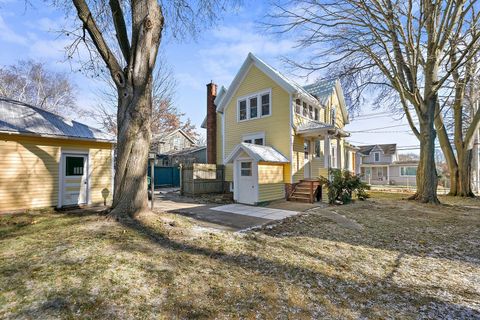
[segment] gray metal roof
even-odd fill
[[[330,79],[328,80],[318,81],[315,83],[308,85],[304,86],[303,89],[307,91],[310,94],[316,97],[322,104],[326,104],[327,101],[333,92],[336,85],[337,79]]]
[[[281,163],[289,163],[288,159],[282,154],[272,147],[268,146],[254,144],[242,142],[236,146],[226,160],[227,163],[232,162],[238,155],[242,151],[246,152],[250,157],[256,161],[264,162]]]
[[[70,120],[39,108],[17,101],[6,98],[0,97],[0,131],[54,137],[63,137],[93,140],[98,140],[111,142],[115,142],[115,137],[112,135],[99,130],[76,121]]]

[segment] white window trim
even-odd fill
[[[380,162],[380,152],[374,152],[374,160],[373,158],[374,162]],[[376,156],[378,153],[378,160],[376,160]]]
[[[264,145],[266,145],[265,132],[256,132],[258,133],[253,133],[242,135],[242,142],[245,140],[252,140],[262,138],[263,140]]]
[[[272,101],[272,97],[271,88],[257,92],[237,98],[237,122],[242,122],[260,119],[265,118],[271,116],[273,112]],[[261,96],[269,93],[269,115],[262,115],[262,109]],[[257,97],[257,117],[253,118],[250,118],[250,99]],[[240,102],[246,100],[246,119],[240,120]]]
[[[406,172],[406,168],[414,168],[418,170],[418,168],[414,166],[401,166],[399,170],[400,176],[405,177],[416,177],[416,173],[415,175],[412,175],[402,174],[402,167],[404,170],[404,172]]]

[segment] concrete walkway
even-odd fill
[[[212,210],[249,216],[259,218],[270,220],[279,220],[288,217],[296,215],[300,212],[294,211],[278,209],[265,207],[251,206],[239,204],[230,204],[211,208]]]

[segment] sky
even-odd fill
[[[176,78],[177,86],[174,105],[197,125],[198,132],[204,136],[206,130],[199,128],[206,114],[206,84],[212,81],[227,88],[250,51],[283,73],[301,84],[311,83],[322,74],[314,74],[307,79],[296,76],[290,68],[282,62],[282,56],[298,60],[308,55],[305,49],[296,48],[294,40],[287,36],[280,37],[266,31],[260,26],[269,7],[261,1],[244,1],[242,7],[227,10],[214,26],[203,29],[196,39],[188,38],[181,41],[169,38],[161,43],[161,51]],[[99,100],[98,92],[105,85],[100,81],[89,77],[79,71],[76,62],[71,63],[65,59],[65,47],[72,41],[58,32],[68,23],[63,12],[57,8],[48,5],[43,1],[31,1],[32,5],[27,7],[24,0],[0,0],[0,65],[10,65],[22,60],[32,59],[46,63],[49,69],[57,71],[67,72],[77,88],[77,102],[82,109],[94,109]],[[357,145],[389,143],[396,143],[402,153],[417,152],[418,141],[410,131],[405,119],[393,115],[387,110],[378,110],[367,104],[361,107],[360,115],[350,116],[351,122],[345,129],[351,132],[350,142]],[[93,126],[98,126],[93,119],[84,118],[78,120]]]

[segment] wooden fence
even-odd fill
[[[211,193],[224,193],[226,190],[226,186],[224,174],[224,165],[206,164],[199,164],[195,163],[191,165],[181,167],[181,193],[188,195],[197,195]]]

